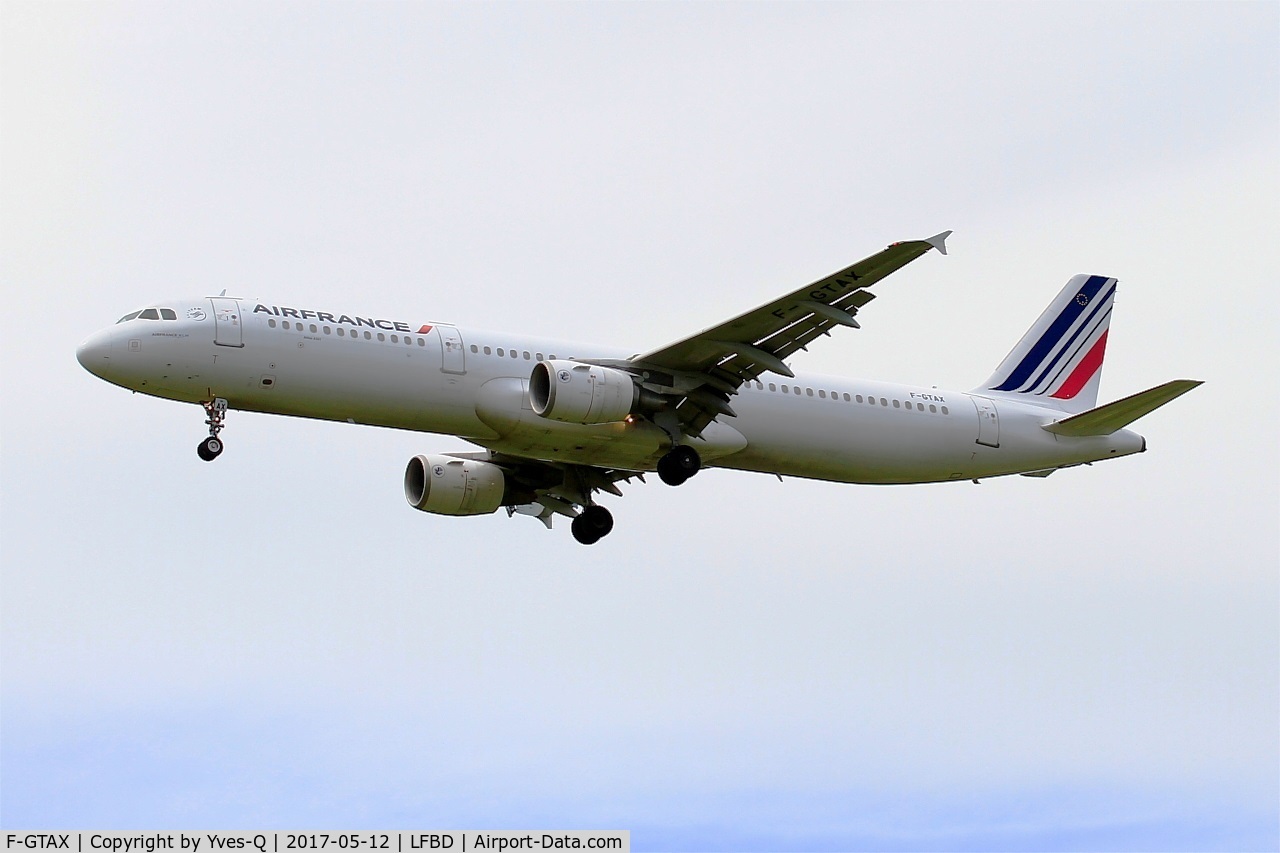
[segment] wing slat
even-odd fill
[[[768,372],[791,375],[783,361],[822,335],[829,335],[836,326],[858,328],[856,313],[876,296],[865,289],[935,248],[946,255],[945,240],[950,230],[929,239],[895,243],[882,251],[815,282],[721,324],[629,360],[634,367],[704,375],[707,384],[731,396],[744,383]],[[681,401],[675,410],[685,430],[696,436],[722,412],[717,405],[690,395]]]

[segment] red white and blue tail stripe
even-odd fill
[[[1034,397],[1065,411],[1078,412],[1092,408],[1096,403],[1117,279],[1098,276],[1079,275],[1072,278],[983,386],[987,390]]]

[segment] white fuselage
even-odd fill
[[[616,348],[453,327],[285,309],[271,304],[223,298],[167,302],[177,319],[127,319],[96,334],[81,346],[78,357],[89,370],[115,384],[150,395],[196,403],[224,397],[230,408],[459,436],[494,451],[530,458],[648,472],[671,446],[670,436],[645,417],[589,426],[552,421],[533,413],[527,386],[534,363],[543,359],[623,359],[633,354]],[[731,401],[737,418],[721,417],[690,443],[710,466],[854,483],[921,483],[1040,471],[1134,453],[1145,449],[1142,437],[1125,429],[1106,436],[1064,437],[1042,430],[1063,411],[1008,398],[819,375],[797,375],[793,380],[767,373],[759,382],[748,382]]]

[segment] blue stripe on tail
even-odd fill
[[[1083,303],[1078,299],[1072,299],[1004,382],[992,390],[1011,391],[1022,386],[1039,365],[1044,361],[1067,333],[1074,323],[1093,301],[1098,292],[1108,279],[1101,276],[1091,276],[1080,291],[1086,298]]]
[[[1044,389],[1040,387],[1046,378],[1052,373],[1062,360],[1064,356],[1068,356],[1064,368],[1079,355],[1081,349],[1088,341],[1109,313],[1111,298],[1115,291],[1114,285],[1100,298],[1091,302],[1092,308],[1090,314],[1059,350],[1057,354],[1046,366],[1026,390],[1029,393],[1041,393]],[[1073,346],[1083,333],[1084,337],[1073,349]],[[1054,376],[1055,383],[1059,376]]]

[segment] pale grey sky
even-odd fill
[[[0,823],[7,827],[632,827],[635,848],[1276,848],[1280,788],[1280,485],[1275,422],[1280,7],[1273,4],[5,4],[0,19],[0,261],[10,322],[4,344]],[[675,491],[653,481],[612,502],[617,531],[589,550],[525,518],[433,518],[404,506],[399,478],[410,455],[463,447],[451,438],[233,413],[217,465],[197,460],[199,409],[129,394],[89,376],[73,359],[77,342],[127,311],[162,297],[228,292],[649,348],[713,323],[897,241],[951,229],[950,256],[929,256],[881,285],[862,325],[795,360],[804,369],[968,389],[983,379],[1071,274],[1099,272],[1122,280],[1101,395],[1111,400],[1175,377],[1207,384],[1140,423],[1150,453],[1044,479],[874,489],[711,471]]]

